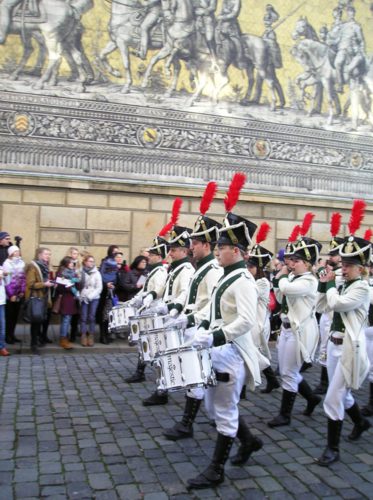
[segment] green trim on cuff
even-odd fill
[[[327,286],[326,282],[319,282],[318,285],[318,292],[322,293],[326,293],[327,289],[326,284]]]
[[[154,301],[155,300],[157,299],[157,293],[154,291],[152,291],[148,293],[148,295],[152,295]]]
[[[326,291],[327,291],[333,288],[336,288],[336,284],[335,280],[333,280],[326,283]]]
[[[193,314],[189,314],[188,316],[187,314],[187,328],[189,328],[195,326],[195,319]]]
[[[226,340],[225,335],[222,329],[220,329],[212,332],[213,336],[213,346],[216,347],[221,346],[226,344]]]
[[[203,320],[199,326],[198,328],[203,328],[207,330],[208,330],[210,326],[210,322],[207,320]]]
[[[279,279],[279,281],[282,279],[286,278],[287,280],[288,278],[288,274],[284,274],[286,275],[281,275]]]
[[[173,303],[168,303],[167,306],[169,312],[173,309],[175,308],[175,304]]]

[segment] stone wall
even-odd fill
[[[184,187],[163,187],[156,185],[131,185],[111,183],[38,178],[34,177],[3,175],[0,179],[1,229],[9,231],[12,237],[19,235],[23,237],[22,247],[25,260],[30,261],[37,246],[48,246],[53,251],[53,264],[57,265],[71,245],[91,251],[97,259],[104,257],[108,244],[119,244],[129,262],[137,255],[140,249],[149,245],[155,235],[168,219],[174,197],[179,195],[184,201],[179,223],[192,227],[198,215],[200,199],[204,186],[200,189]],[[235,211],[258,224],[264,220],[268,221],[272,229],[266,246],[273,251],[283,246],[295,223],[301,220],[305,212],[310,210],[316,215],[310,235],[325,243],[330,239],[329,222],[331,213],[337,210],[343,214],[343,233],[346,229],[351,201],[323,201],[308,197],[297,198],[282,195],[265,195],[244,191]],[[224,187],[219,192],[208,214],[220,221],[224,217]],[[369,207],[361,233],[373,223],[373,208]]]

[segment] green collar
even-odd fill
[[[159,262],[155,264],[152,264],[148,266],[150,272],[151,271],[155,269],[155,268],[163,266],[163,263],[161,262]]]
[[[244,260],[242,260],[232,265],[228,266],[224,268],[224,276],[225,276],[229,275],[232,272],[238,269],[243,268],[241,269],[246,269],[246,265]]]
[[[186,258],[180,259],[171,263],[169,267],[170,270],[174,270],[175,269],[181,265],[185,263],[190,262],[189,258],[188,257],[184,257]]]
[[[351,281],[346,281],[344,284],[344,289],[348,288],[350,285],[358,281],[362,281],[361,280],[360,276],[359,278],[357,278]]]
[[[205,257],[197,262],[197,265],[196,263],[197,269],[198,269],[208,262],[215,259],[212,253],[211,253]]]

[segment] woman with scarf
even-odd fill
[[[6,307],[6,342],[9,344],[13,344],[21,341],[15,337],[15,330],[22,301],[25,294],[26,285],[25,264],[20,255],[20,251],[19,247],[13,245],[8,248],[8,256],[3,265],[3,269],[5,276],[5,285],[7,298]]]
[[[68,334],[72,316],[78,313],[78,304],[77,300],[80,295],[76,285],[80,282],[80,278],[74,268],[74,262],[72,258],[67,256],[62,259],[57,274],[57,280],[58,284],[57,289],[57,296],[61,295],[60,307],[59,312],[61,314],[60,335],[60,346],[65,349],[69,350],[73,347],[68,338]]]
[[[82,266],[80,291],[81,309],[80,320],[81,342],[82,346],[93,346],[94,344],[95,320],[96,312],[103,286],[101,275],[96,266],[94,258],[92,255],[86,255],[83,260]]]
[[[38,345],[42,346],[50,342],[47,336],[47,331],[49,323],[51,308],[52,304],[50,290],[54,285],[49,278],[49,266],[51,255],[50,249],[43,247],[41,247],[36,250],[35,259],[29,265],[26,270],[26,284],[25,299],[27,300],[32,296],[42,298],[45,304],[45,316],[43,322],[31,322],[30,326],[31,338],[31,350],[33,354],[39,354]]]

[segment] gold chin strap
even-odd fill
[[[362,252],[358,254],[361,261],[364,266],[366,263],[366,259],[363,252]],[[355,240],[353,241],[353,245],[356,251],[360,251],[361,249],[361,248]]]
[[[306,245],[304,241],[301,241],[301,246],[303,247],[306,258],[309,261],[311,261],[311,255],[308,248],[307,249]]]
[[[227,232],[229,236],[229,237],[234,245],[238,243],[238,239],[235,235],[233,231],[234,230],[228,229]]]
[[[261,255],[259,255],[259,267],[263,268],[263,260]]]
[[[205,234],[206,241],[210,243],[212,241],[209,233],[207,232],[208,230],[204,220],[202,218],[201,221],[201,226]]]

